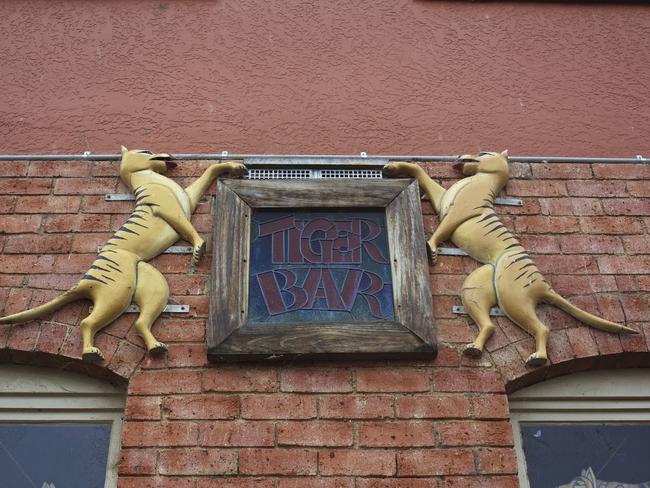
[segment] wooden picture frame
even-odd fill
[[[218,181],[213,234],[213,255],[207,340],[210,361],[236,361],[308,358],[313,359],[327,358],[436,357],[435,329],[419,194],[417,182],[407,179],[348,180],[320,179],[290,180],[261,180],[232,179]],[[394,321],[333,323],[249,323],[248,318],[248,280],[252,213],[255,208],[327,209],[332,208],[385,208],[392,277]]]

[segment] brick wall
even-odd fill
[[[78,325],[89,305],[78,301],[42,321],[19,326],[0,326],[0,361],[39,364],[76,370],[129,383],[119,484],[121,488],[304,487],[330,488],[513,487],[517,485],[512,435],[505,392],[550,376],[591,368],[648,364],[650,337],[650,165],[554,165],[513,163],[507,195],[524,199],[523,207],[497,207],[508,226],[516,231],[556,290],[587,310],[627,324],[639,331],[640,335],[620,337],[593,330],[551,307],[540,307],[540,316],[552,329],[549,350],[552,365],[534,371],[526,369],[523,362],[533,349],[532,338],[502,318],[481,360],[462,358],[460,349],[477,331],[467,318],[451,314],[452,305],[460,304],[458,293],[465,275],[477,265],[468,257],[441,256],[430,272],[440,348],[436,361],[344,362],[295,365],[207,365],[204,341],[208,303],[206,295],[210,256],[205,257],[194,274],[188,274],[189,256],[164,254],[153,262],[168,278],[174,302],[191,304],[189,315],[163,315],[154,326],[157,336],[171,346],[166,357],[146,358],[140,339],[131,328],[136,315],[125,314],[97,336],[107,360],[95,367],[79,362],[80,341]],[[104,201],[105,193],[125,191],[117,177],[117,164],[109,162],[0,162],[0,310],[5,315],[42,303],[72,285],[92,262],[96,249],[123,221],[134,203]],[[201,204],[192,220],[201,233],[210,236],[211,201]],[[206,164],[194,161],[172,173],[180,182],[198,175]],[[456,175],[448,164],[426,164],[431,174],[449,183]],[[425,224],[429,233],[437,221],[424,203]]]

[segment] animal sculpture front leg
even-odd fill
[[[183,206],[179,201],[179,196],[175,192],[173,187],[164,186],[156,181],[147,185],[145,189],[140,190],[140,194],[136,198],[139,205],[145,205],[149,207],[154,217],[160,218],[165,222],[183,239],[192,244],[194,251],[192,265],[196,264],[202,253],[205,247],[205,242],[190,222],[191,213],[187,203]],[[132,234],[136,234],[142,230],[123,226],[123,230],[127,231]],[[133,223],[143,225],[138,222],[130,221]]]
[[[225,176],[234,177],[246,175],[248,171],[241,160],[227,160],[209,166],[200,177],[184,190],[190,201],[191,211],[193,212],[198,205],[201,199],[216,178]]]
[[[179,235],[183,239],[190,243],[193,248],[193,253],[190,267],[193,268],[198,262],[205,250],[205,241],[196,230],[188,218],[178,209],[174,207],[166,207],[162,205],[155,210],[155,214],[165,220]]]
[[[211,165],[197,180],[185,189],[185,192],[189,198],[192,213],[198,205],[201,199],[215,179],[226,175],[232,177],[247,175],[247,170],[244,164],[239,160],[229,160]],[[191,265],[191,269],[195,266],[205,250],[205,242],[195,230],[193,234],[189,228],[185,228],[188,233],[189,239],[179,232],[180,235],[193,245],[193,255]]]
[[[432,207],[436,213],[440,213],[440,205],[446,191],[443,187],[431,179],[423,168],[414,163],[402,161],[392,161],[383,167],[383,171],[386,176],[393,177],[407,176],[416,179],[421,190],[428,197]],[[443,234],[447,234],[447,229],[439,226],[431,237],[427,242],[427,247],[428,255],[432,263],[436,261],[438,244],[446,240],[449,236],[443,238]]]

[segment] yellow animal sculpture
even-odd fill
[[[185,189],[164,175],[168,169],[176,166],[169,154],[157,154],[144,150],[128,150],[122,146],[120,177],[127,187],[133,191],[136,197],[135,209],[129,218],[101,249],[100,253],[81,280],[68,291],[47,303],[23,312],[0,318],[0,324],[23,323],[40,317],[58,309],[67,303],[81,299],[91,300],[94,305],[92,312],[80,324],[83,345],[82,356],[84,360],[95,361],[103,359],[102,353],[94,344],[94,337],[97,332],[120,316],[133,301],[138,305],[140,313],[134,325],[150,353],[158,353],[167,350],[166,345],[155,338],[151,332],[151,326],[167,304],[169,293],[168,285],[163,275],[147,262],[158,255],[181,238],[193,246],[192,267],[197,263],[205,249],[205,242],[190,222],[190,217],[214,179],[222,175],[235,176],[246,174],[246,167],[240,161],[227,161],[212,165],[192,184]]]
[[[431,179],[422,168],[415,164],[406,162],[390,162],[383,170],[388,177],[406,176],[415,178],[423,192],[428,195],[432,206],[440,218],[440,223],[427,243],[430,259],[435,262],[439,243],[449,240],[473,258],[484,264],[469,275],[462,286],[462,300],[466,311],[479,327],[479,333],[475,340],[464,349],[464,354],[477,357],[481,355],[486,342],[495,329],[489,315],[490,308],[498,304],[501,309],[511,320],[534,336],[536,341],[536,351],[527,358],[528,366],[541,366],[547,361],[547,343],[549,330],[536,316],[537,303],[544,302],[557,306],[579,320],[593,327],[610,332],[621,333],[637,333],[633,329],[608,321],[579,309],[554,291],[545,279],[514,235],[502,224],[494,210],[494,199],[506,184],[509,177],[507,151],[502,153],[484,153],[460,156],[459,162],[463,163],[462,173],[469,178],[461,179],[446,190]]]

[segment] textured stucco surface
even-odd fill
[[[638,5],[491,2],[485,3],[403,0],[260,1],[256,0],[190,1],[68,1],[0,2],[0,152],[114,152],[122,144],[183,152],[210,151],[294,153],[378,153],[443,154],[482,148],[509,148],[515,154],[630,156],[648,152],[650,56],[650,7]]]

